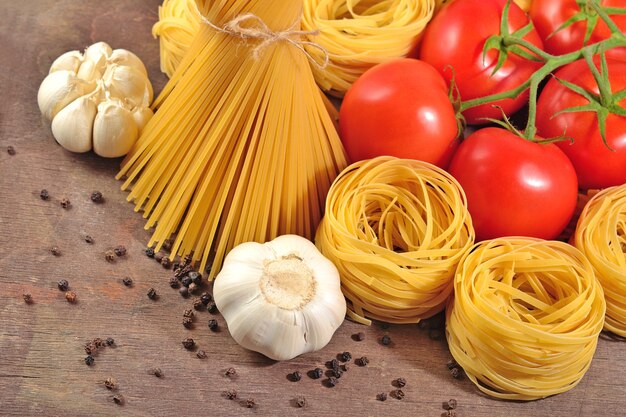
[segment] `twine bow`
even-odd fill
[[[307,31],[299,30],[299,20],[295,22],[288,28],[282,31],[275,32],[270,29],[261,18],[251,13],[247,13],[237,16],[222,26],[217,26],[203,15],[198,8],[196,2],[196,9],[202,22],[219,32],[244,39],[251,39],[262,40],[259,44],[252,49],[252,54],[254,59],[258,59],[262,50],[266,47],[273,43],[281,41],[287,42],[302,51],[311,63],[312,63],[322,70],[329,64],[329,55],[325,48],[316,43],[307,41],[301,39],[305,36],[314,36],[319,34],[319,30]],[[320,64],[313,55],[306,50],[306,46],[318,49],[322,54],[324,58],[322,63]],[[242,26],[246,23],[254,25],[251,26]]]

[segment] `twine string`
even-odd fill
[[[301,39],[306,36],[314,36],[320,34],[319,30],[307,31],[299,30],[299,20],[295,22],[287,29],[280,31],[272,31],[262,19],[251,13],[240,14],[222,26],[217,26],[203,15],[198,8],[196,2],[196,9],[202,22],[218,32],[246,40],[251,39],[262,40],[259,44],[252,49],[252,55],[254,59],[258,59],[262,50],[271,44],[276,42],[283,41],[292,45],[304,53],[308,60],[321,70],[327,67],[329,60],[329,55],[326,49],[317,43]],[[322,53],[323,59],[322,64],[310,53],[306,49],[307,46],[317,49]]]

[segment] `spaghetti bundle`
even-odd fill
[[[314,40],[328,51],[331,62],[325,70],[313,68],[316,81],[323,90],[333,95],[341,97],[361,74],[374,65],[394,59],[407,56],[415,47],[426,25],[432,17],[435,9],[435,0],[306,0],[304,4],[303,28],[307,30],[320,30]],[[312,49],[308,51],[315,56],[321,53]]]
[[[327,197],[325,215],[316,233],[316,243],[322,253],[336,265],[341,275],[342,290],[348,301],[348,315],[356,321],[369,324],[367,317],[393,323],[413,323],[442,311],[453,288],[453,275],[457,264],[464,252],[474,243],[474,232],[463,192],[455,179],[446,172],[426,162],[388,157],[379,157],[353,164],[344,170],[334,182]]]
[[[586,205],[579,219],[575,234],[575,246],[585,254],[595,269],[596,276],[603,288],[607,306],[605,329],[626,338],[626,184],[605,189],[596,194]]]
[[[247,241],[263,242],[283,234],[297,234],[311,239],[322,215],[326,194],[333,180],[346,164],[344,152],[321,93],[314,81],[307,58],[299,42],[297,23],[302,11],[302,1],[242,0],[215,1],[198,1],[199,12],[206,16],[192,44],[177,70],[155,102],[159,109],[143,131],[137,143],[124,160],[118,178],[126,177],[122,189],[131,189],[128,198],[148,218],[146,229],[156,226],[149,244],[159,249],[172,234],[176,234],[170,256],[191,254],[193,261],[200,261],[201,270],[212,261],[211,278],[217,273],[226,252],[239,243]]]
[[[312,66],[316,80],[322,89],[335,95],[342,96],[354,81],[369,68],[376,64],[408,55],[414,47],[427,23],[432,17],[435,7],[435,0],[304,0],[304,10],[302,24],[304,30],[316,32],[308,40],[319,45],[327,51],[330,58],[329,65],[323,69],[316,65]],[[161,37],[161,70],[170,77],[181,61],[199,26],[200,16],[195,9],[195,0],[165,0],[159,10],[159,20],[153,28],[153,35]],[[315,47],[305,47],[318,63],[323,61],[325,57],[320,49]]]
[[[484,241],[475,245],[461,260],[454,279],[454,296],[446,311],[446,334],[451,353],[479,389],[489,395],[504,399],[531,400],[563,392],[573,388],[582,378],[590,365],[604,321],[605,305],[602,289],[595,278],[592,266],[578,249],[563,242],[520,237],[513,237]]]

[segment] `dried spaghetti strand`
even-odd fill
[[[605,329],[626,338],[626,184],[605,189],[594,195],[585,206],[579,218],[574,237],[575,246],[585,254],[593,266],[597,277],[604,290],[607,307]]]
[[[463,254],[474,243],[474,232],[463,192],[454,178],[444,171],[426,162],[385,157],[358,162],[345,169],[333,183],[327,197],[325,214],[316,234],[316,243],[321,252],[335,264],[340,272],[343,292],[349,302],[349,316],[357,321],[369,324],[369,318],[395,323],[414,323],[442,311],[452,291],[452,279],[457,264]]]
[[[589,368],[604,321],[605,303],[602,289],[595,277],[591,264],[577,248],[563,242],[521,237],[510,237],[484,241],[473,246],[459,263],[454,282],[454,296],[446,310],[446,334],[451,353],[477,387],[489,396],[513,400],[532,400],[564,392],[576,386]]]
[[[124,160],[117,178],[125,178],[122,189],[131,189],[127,199],[134,202],[136,211],[143,210],[147,228],[155,227],[149,244],[159,249],[164,241],[175,235],[171,257],[191,254],[202,270],[212,261],[211,278],[218,272],[225,253],[237,244],[247,241],[265,242],[281,234],[292,233],[311,238],[321,218],[326,194],[334,177],[346,166],[345,155],[323,95],[315,83],[307,57],[296,42],[285,42],[286,32],[302,14],[302,1],[276,2],[269,0],[227,0],[213,3],[207,0],[197,2],[197,11],[219,28],[248,13],[257,17],[245,25],[262,24],[267,37],[276,32],[282,36],[257,49],[263,39],[241,37],[215,29],[212,25],[202,24],[188,50],[155,103],[158,109],[134,147]],[[176,10],[187,12],[192,5],[187,2],[185,8]],[[174,7],[171,1],[163,6]]]

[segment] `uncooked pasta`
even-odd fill
[[[353,164],[344,170],[334,182],[327,196],[325,214],[316,234],[316,244],[324,255],[336,264],[341,276],[342,290],[348,301],[348,315],[356,321],[369,324],[371,318],[392,323],[416,323],[443,310],[453,288],[453,275],[458,261],[474,242],[474,233],[464,194],[456,180],[446,172],[426,162],[388,157],[379,157]]]
[[[198,10],[205,18],[187,53],[154,105],[159,109],[143,131],[137,143],[124,160],[118,178],[126,178],[122,188],[131,190],[128,197],[148,220],[145,228],[155,228],[149,244],[159,250],[165,241],[175,236],[170,257],[190,255],[203,271],[208,263],[213,263],[209,279],[218,272],[225,253],[237,244],[248,241],[264,242],[283,234],[296,234],[311,239],[322,216],[326,194],[334,178],[346,165],[344,151],[321,92],[315,83],[306,54],[300,43],[299,22],[302,11],[302,1],[230,0],[215,2],[198,1]]]
[[[396,58],[407,56],[415,47],[426,25],[432,17],[435,7],[435,0],[304,0],[304,8],[302,18],[302,29],[313,32],[307,39],[322,47],[326,52],[316,47],[306,46],[307,51],[316,59],[312,62],[323,62],[326,53],[330,59],[328,65],[322,69],[313,63],[312,67],[317,83],[325,91],[337,96],[342,96],[351,85],[364,71],[376,64]],[[181,61],[193,38],[193,34],[198,30],[200,17],[194,6],[195,0],[165,0],[159,10],[159,22],[153,27],[153,35],[161,37],[161,69],[170,76]]]
[[[596,194],[585,206],[579,218],[575,233],[575,244],[588,258],[596,271],[596,275],[604,290],[607,307],[605,329],[626,338],[626,184],[605,189]]]
[[[590,366],[604,321],[605,303],[602,289],[595,277],[591,264],[579,250],[564,242],[521,237],[508,237],[477,243],[460,261],[454,280],[454,296],[446,310],[446,333],[450,351],[470,379],[480,390],[493,397],[514,400],[532,400],[564,392],[578,384]]]

